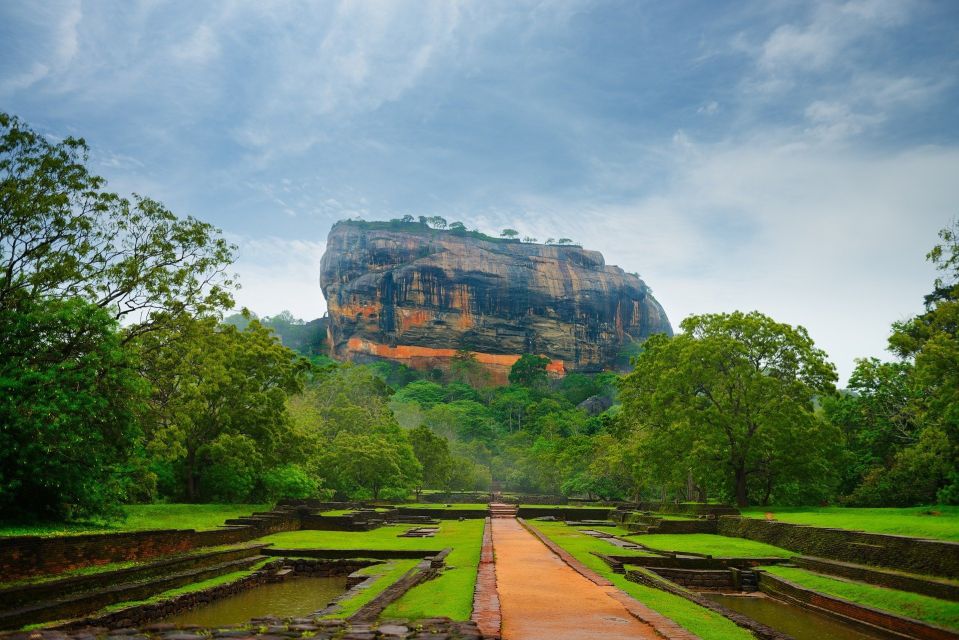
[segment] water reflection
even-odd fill
[[[829,617],[764,596],[742,596],[702,593],[706,597],[729,609],[745,615],[772,628],[787,634],[798,640],[877,640],[885,637],[866,633]]]
[[[248,622],[252,618],[274,615],[282,618],[304,616],[323,608],[334,598],[346,590],[346,577],[300,577],[281,582],[267,584],[240,592],[160,620],[160,622],[188,625],[198,625],[211,627]]]

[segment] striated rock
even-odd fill
[[[541,245],[489,238],[479,234],[435,230],[419,223],[343,221],[332,227],[321,265],[321,285],[329,310],[328,342],[332,357],[362,361],[389,359],[418,369],[447,368],[459,350],[467,350],[492,374],[493,382],[504,383],[512,364],[525,352],[550,357],[549,371],[560,376],[569,370],[596,371],[622,364],[624,350],[654,333],[673,333],[665,313],[641,278],[605,264],[602,254],[575,246]]]

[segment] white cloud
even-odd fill
[[[808,22],[804,24],[784,24],[775,29],[759,48],[757,61],[760,67],[769,73],[780,73],[801,70],[820,69],[835,62],[860,39],[873,32],[902,22],[915,3],[905,0],[852,0],[847,2],[826,1],[817,3]]]
[[[720,106],[718,102],[713,100],[704,104],[697,108],[697,113],[707,115],[712,115],[716,114],[719,110]]]
[[[592,202],[562,202],[529,196],[523,201],[529,212],[520,219],[498,218],[487,223],[490,228],[510,226],[535,237],[566,235],[604,253],[608,262],[641,273],[667,311],[675,328],[687,314],[757,309],[781,321],[804,325],[837,365],[844,385],[856,357],[883,356],[891,323],[921,312],[922,296],[929,291],[935,274],[923,257],[936,239],[936,232],[954,216],[959,198],[959,148],[923,147],[887,155],[869,154],[825,143],[813,147],[768,132],[755,140],[711,146],[689,142],[672,154],[671,178],[654,194],[621,204],[605,205]]]
[[[325,242],[316,242],[301,240],[288,240],[275,237],[254,238],[233,236],[230,240],[239,246],[239,258],[232,268],[238,274],[241,288],[235,296],[237,308],[245,306],[259,315],[274,315],[284,310],[289,310],[297,317],[308,320],[322,316],[327,309],[319,285],[320,260],[325,249]]]
[[[818,140],[829,142],[836,142],[856,135],[870,127],[881,123],[884,119],[882,115],[876,114],[854,113],[843,103],[820,101],[814,101],[805,109],[805,116],[809,124],[805,132]]]

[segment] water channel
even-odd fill
[[[167,617],[158,622],[212,627],[242,623],[254,618],[272,615],[282,618],[306,616],[325,607],[330,601],[346,591],[346,577],[299,577],[280,582],[261,585]]]
[[[881,640],[884,636],[870,634],[825,615],[819,614],[800,607],[790,605],[766,596],[743,596],[709,593],[700,593],[704,596],[731,610],[738,612],[781,632],[789,635],[798,640]]]

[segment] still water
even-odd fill
[[[704,596],[731,610],[738,612],[781,632],[789,635],[798,640],[878,640],[881,636],[871,635],[826,616],[798,607],[789,605],[774,599],[766,597],[725,595],[709,593],[700,593]]]
[[[274,615],[282,618],[305,616],[323,608],[334,598],[346,591],[346,577],[299,577],[276,583],[267,584],[243,591],[160,620],[159,622],[187,625],[216,626],[244,623],[253,618]]]

